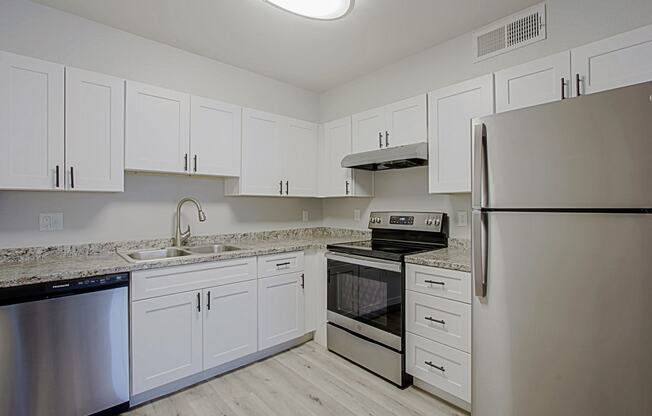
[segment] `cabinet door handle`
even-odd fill
[[[385,146],[387,147],[389,146],[389,142],[388,137],[389,139],[389,135],[388,131],[385,131]]]
[[[283,262],[281,263],[277,263],[276,265],[277,269],[285,268],[291,264],[291,262]]]
[[[289,195],[289,181],[286,181],[286,195]]]
[[[580,92],[581,84],[581,78],[579,73],[577,74],[576,75],[576,96],[581,96],[581,90]]]
[[[207,294],[207,310],[209,310],[210,312],[211,306],[211,298],[210,291],[208,291]]]
[[[283,195],[283,183],[282,179],[279,183],[279,191],[280,195]]]
[[[58,165],[56,165],[55,170],[55,184],[56,188],[59,188],[60,186],[60,166]]]
[[[184,171],[188,171],[188,153],[186,153],[184,157]]]
[[[346,195],[349,195],[349,187],[350,185],[348,179],[346,182]]]
[[[379,132],[379,146],[381,149],[383,145],[382,142],[382,132]]]
[[[201,295],[199,291],[197,294],[197,311],[200,312],[201,312]]]
[[[561,80],[561,98],[562,100],[566,99],[565,94],[565,89],[566,85],[564,77],[562,77]]]
[[[302,273],[301,276],[301,288],[304,289],[305,289],[305,274]]]
[[[444,286],[445,284],[445,282],[429,280],[424,280],[424,283],[433,284]]]
[[[445,368],[442,366],[438,366],[434,364],[430,361],[427,361],[423,363],[425,364],[440,371],[445,372]]]
[[[73,188],[75,187],[74,182],[74,167],[72,166],[70,167],[71,183],[71,188]]]
[[[194,172],[197,172],[197,161],[198,157],[195,153],[194,158]]]
[[[425,317],[424,319],[428,321],[438,323],[442,325],[445,325],[445,321],[443,320],[436,319],[432,317]]]

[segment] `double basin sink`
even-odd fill
[[[194,255],[207,255],[218,254],[224,252],[240,250],[240,248],[233,246],[221,244],[210,244],[212,245],[207,245],[192,247],[171,247],[159,249],[144,249],[117,253],[129,262],[142,262],[177,258]]]

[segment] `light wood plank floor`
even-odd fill
[[[333,354],[314,342],[309,342],[286,352],[199,384],[174,394],[131,410],[125,415],[138,416],[317,416],[389,416],[393,415],[408,416],[468,416],[465,412],[453,407],[414,387],[401,390],[364,370]]]

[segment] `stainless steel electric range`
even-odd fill
[[[446,214],[431,212],[371,212],[369,226],[372,231],[372,240],[328,245],[326,254],[328,265],[327,310],[327,341],[328,349],[373,372],[401,387],[408,387],[413,380],[405,371],[405,267],[404,256],[447,247],[448,237],[448,219]]]

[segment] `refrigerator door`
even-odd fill
[[[473,384],[472,403],[474,416],[575,416],[579,415],[606,416],[620,415],[641,416],[652,415],[652,215],[570,213],[491,212],[482,214],[485,221],[472,238],[487,241],[473,256],[486,255],[477,267],[486,268],[486,297],[473,296]]]
[[[514,209],[519,208],[652,208],[652,82],[624,88],[476,119],[474,123],[474,174],[473,207]]]

